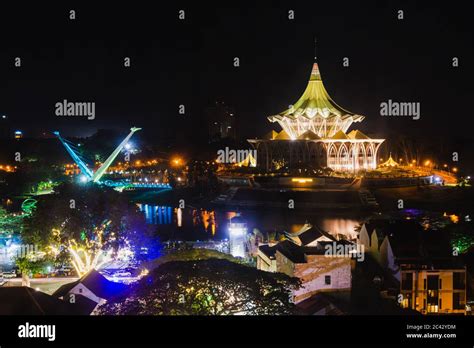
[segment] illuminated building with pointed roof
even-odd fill
[[[248,139],[257,151],[258,155],[258,166],[268,171],[278,169],[283,165],[293,167],[306,164],[323,168],[327,167],[336,171],[349,172],[376,169],[377,165],[377,152],[384,139],[372,139],[357,129],[346,133],[353,123],[361,122],[366,117],[345,110],[334,102],[325,89],[317,63],[315,61],[308,84],[303,94],[297,102],[281,113],[267,117],[270,122],[279,124],[282,129],[279,133],[272,131],[263,139]]]

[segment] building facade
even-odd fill
[[[342,108],[333,101],[324,87],[318,65],[314,63],[309,82],[303,94],[297,102],[281,113],[268,117],[270,122],[279,124],[282,129],[279,133],[272,131],[262,139],[248,139],[257,151],[257,165],[267,171],[276,170],[284,166],[292,167],[304,164],[317,167],[324,167],[343,172],[355,172],[377,168],[377,152],[384,139],[373,139],[358,130],[347,131],[353,123],[361,122],[365,116],[352,113]]]
[[[426,265],[420,265],[416,266],[408,264],[401,266],[401,279],[400,292],[402,296],[401,306],[419,311],[423,314],[466,314],[466,268],[460,268],[440,267],[437,269],[432,269]]]
[[[214,105],[207,108],[205,112],[208,126],[209,138],[209,142],[219,141],[226,138],[235,139],[236,137],[236,118],[234,109],[221,101],[216,101]]]
[[[411,221],[375,221],[363,224],[359,236],[358,242],[363,246],[365,251],[391,276],[399,283],[399,303],[402,308],[415,310],[424,314],[466,314],[466,267],[460,259],[452,256],[452,251],[449,241],[443,238],[443,231],[425,230],[417,222]]]
[[[352,285],[352,271],[354,264],[354,260],[349,254],[345,255],[328,255],[326,245],[334,243],[334,245],[347,242],[336,240],[322,231],[312,226],[310,226],[294,234],[286,236],[286,240],[270,245],[260,245],[257,254],[257,268],[264,271],[284,273],[291,277],[296,277],[300,279],[301,283],[301,287],[293,292],[293,299],[295,303],[299,303],[321,292],[350,292]]]

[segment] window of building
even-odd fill
[[[325,278],[325,283],[326,285],[330,285],[331,283],[331,277],[330,275],[326,275]]]
[[[455,292],[454,294],[453,292],[453,309],[464,309],[465,307],[464,298],[464,294],[459,292]]]
[[[423,289],[426,290],[427,280],[425,279],[423,279]]]
[[[442,299],[439,299],[439,309],[442,309]]]
[[[402,281],[401,286],[402,290],[412,290],[413,284],[413,273],[411,272],[405,272],[407,273],[402,273]]]
[[[465,273],[463,272],[453,272],[453,289],[455,289],[460,290],[465,289]]]
[[[442,279],[439,279],[439,289],[442,289]]]
[[[428,286],[428,290],[438,290],[439,282],[439,276],[437,275],[429,275],[427,278]]]

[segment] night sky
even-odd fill
[[[284,110],[302,94],[310,74],[314,53],[314,36],[318,39],[318,60],[325,86],[334,101],[346,109],[366,116],[364,123],[352,125],[372,135],[395,136],[401,132],[412,135],[429,134],[433,139],[452,137],[468,139],[473,130],[461,124],[473,117],[470,106],[473,99],[473,40],[471,12],[465,2],[445,3],[443,7],[428,7],[430,2],[353,2],[315,1],[306,2],[261,1],[208,3],[199,1],[168,3],[137,2],[84,5],[79,2],[13,6],[0,4],[0,114],[8,115],[10,122],[29,136],[58,129],[67,135],[89,135],[99,128],[114,128],[125,130],[132,126],[144,127],[145,133],[163,141],[200,141],[208,135],[204,121],[204,109],[219,99],[236,109],[240,137],[258,137],[272,129],[280,130],[278,125],[269,123],[266,117]],[[421,120],[414,121],[409,118],[386,118],[379,116],[380,103],[389,99],[421,103]],[[72,101],[92,101],[96,103],[96,120],[81,118],[54,116],[54,104],[65,99]],[[22,68],[14,68],[14,57],[22,57]],[[186,10],[186,20],[178,20],[178,9]],[[123,57],[131,57],[131,68],[123,67]],[[178,115],[178,104],[186,105],[186,115]],[[452,68],[452,57],[459,57],[459,68]],[[76,20],[69,20],[69,9],[76,10]],[[240,68],[233,67],[233,57],[240,57]],[[289,20],[287,16],[290,9],[295,11],[295,20]],[[404,10],[404,20],[397,20],[398,9]],[[350,67],[344,67],[342,63],[344,57],[350,58]]]

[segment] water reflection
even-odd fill
[[[223,239],[228,238],[227,226],[231,218],[236,217],[236,211],[223,209],[209,210],[202,208],[175,208],[168,206],[161,206],[146,204],[139,204],[140,210],[144,212],[147,223],[157,225],[165,225],[159,228],[167,237],[175,239],[192,240]],[[264,211],[246,210],[241,212],[241,216],[246,221],[249,232],[260,232],[264,234],[283,231],[294,232],[299,231],[306,222],[317,226],[337,237],[352,240],[357,237],[356,227],[364,220],[365,216],[336,215],[328,213],[315,213],[302,216],[278,211]]]
[[[173,221],[172,207],[168,206],[161,206],[145,204],[138,204],[139,209],[145,214],[145,219],[148,224],[156,224],[160,225],[167,224],[171,224]]]
[[[192,212],[193,218],[193,226],[197,227],[202,226],[204,226],[205,231],[210,233],[213,237],[216,233],[216,225],[215,211],[209,211],[202,209],[198,210],[193,208]]]
[[[348,218],[327,218],[322,220],[319,227],[335,236],[343,236],[350,240],[356,239],[358,234],[355,230],[360,223],[360,221],[354,219]]]

